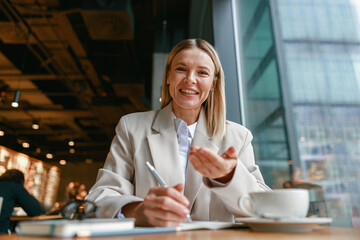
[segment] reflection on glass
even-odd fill
[[[360,147],[360,90],[359,86],[360,80],[360,1],[337,0],[333,1],[322,1],[276,0],[282,37],[282,42],[281,46],[284,52],[287,76],[289,81],[296,132],[300,161],[295,167],[300,170],[293,179],[319,185],[323,188],[328,216],[334,218],[333,225],[351,227],[359,227],[354,220],[359,217],[356,206],[360,206]]]
[[[360,0],[334,0],[330,1],[312,0],[276,0],[272,1],[260,0],[253,1],[239,0],[237,4],[239,35],[241,50],[243,84],[245,88],[244,98],[247,123],[254,136],[254,149],[257,162],[260,166],[266,182],[273,187],[281,187],[286,183],[293,187],[295,182],[303,186],[320,186],[323,195],[322,200],[326,215],[334,219],[332,226],[360,227],[359,207],[360,203],[360,29]],[[298,150],[298,161],[291,161],[289,151],[289,138],[295,143],[293,149]],[[284,121],[284,100],[289,108],[291,123]],[[279,23],[278,32],[273,31],[272,23]],[[283,99],[282,91],[289,93],[289,99]],[[288,86],[281,86],[279,82],[286,82]],[[280,71],[284,79],[280,80]],[[286,124],[291,135],[285,129]],[[294,126],[292,130],[289,126]]]
[[[268,1],[260,0],[254,1],[243,0],[238,1],[239,23],[240,28],[239,35],[241,42],[242,73],[245,89],[246,122],[248,123],[247,127],[251,130],[254,136],[253,144],[256,162],[260,167],[266,183],[270,186],[276,188],[281,187],[284,182],[290,180],[290,174],[288,162],[290,158],[284,124],[284,113],[281,98],[278,69],[278,62],[276,56],[272,30],[270,9],[268,5]]]

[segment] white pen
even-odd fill
[[[159,174],[153,166],[147,161],[145,162],[147,163],[145,163],[147,167],[155,178],[156,178],[159,183],[162,187],[168,187],[168,185],[166,183]],[[186,219],[187,217],[187,222],[192,222],[192,220],[189,213],[188,215],[187,213]]]

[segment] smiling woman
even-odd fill
[[[90,191],[87,199],[98,205],[101,217],[132,217],[136,219],[136,225],[149,226],[176,226],[190,214],[193,220],[205,220],[234,221],[234,217],[244,215],[238,205],[240,197],[244,194],[255,191],[269,191],[255,162],[251,144],[252,136],[248,129],[238,124],[225,120],[224,75],[217,53],[208,42],[198,39],[187,39],[176,45],[169,55],[163,79],[161,110],[130,114],[121,118],[107,158],[104,167],[99,170],[97,181]],[[144,166],[147,161],[154,166],[159,174],[170,187],[158,187],[156,180]]]

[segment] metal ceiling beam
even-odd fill
[[[77,94],[73,92],[49,92],[43,91],[36,89],[28,89],[20,88],[22,94],[26,93],[37,94],[45,94],[47,96],[76,96]],[[17,92],[14,90],[12,91],[5,91],[8,93]]]
[[[20,80],[60,80],[63,78],[60,76],[51,74],[47,75],[41,74],[25,74],[27,75],[19,74],[0,74],[0,80],[9,81],[13,81],[18,82],[20,78]],[[73,80],[83,80],[84,78],[84,76],[80,74],[67,74],[68,79]]]
[[[59,119],[71,119],[71,120],[75,118],[94,118],[94,114],[91,111],[87,110],[70,110],[58,109],[60,110],[46,109],[36,110],[28,109],[27,112],[31,114],[33,116],[37,118],[43,118],[52,119],[50,118]],[[5,110],[1,110],[0,112],[0,116],[2,116],[6,118],[11,115],[20,111],[17,109],[11,108],[13,109]]]
[[[67,14],[76,13],[80,12],[80,10],[73,10],[69,11],[60,12],[53,14],[54,20],[58,23],[60,31],[62,31],[63,35],[67,40],[74,53],[78,59],[78,61],[82,67],[82,69],[86,74],[93,85],[98,94],[104,91],[101,82],[97,73],[94,68],[93,64],[87,59],[87,55],[85,50],[82,44],[75,33],[71,24],[68,19]]]
[[[19,135],[61,135],[66,135],[70,136],[77,135],[75,136],[79,135],[73,132],[75,131],[69,130],[60,130],[42,129],[35,130],[31,129],[27,129],[29,130],[16,130],[11,132],[12,134]],[[101,134],[104,132],[101,130],[89,130],[85,132],[89,134]],[[93,144],[95,144],[94,141]],[[65,136],[64,138],[66,138]],[[109,144],[108,142],[107,144]]]
[[[24,35],[26,39],[31,36],[34,38],[38,46],[47,59],[43,59],[43,57],[38,54],[28,42],[26,44],[28,48],[32,51],[43,64],[41,65],[51,74],[58,75],[52,71],[48,66],[49,63],[51,63],[62,77],[63,82],[73,91],[78,93],[78,100],[86,106],[90,104],[84,99],[88,99],[83,97],[82,98],[82,94],[74,89],[74,87],[71,82],[67,77],[67,75],[62,69],[54,57],[54,55],[49,52],[44,46],[41,41],[31,29],[31,28],[18,11],[13,7],[11,1],[5,0],[1,2],[3,2],[11,13],[11,15],[5,11],[4,12],[15,24],[23,35]],[[84,82],[86,85],[87,94],[94,94],[91,88],[85,80]],[[4,6],[2,10],[5,10]],[[12,18],[15,17],[16,19]],[[22,29],[25,28],[26,30]],[[61,39],[58,40],[61,41]]]

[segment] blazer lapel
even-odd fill
[[[205,112],[202,108],[201,110],[196,129],[192,143],[193,146],[204,147],[209,149],[214,152],[218,153],[219,149],[214,140],[212,140],[208,133],[207,128]],[[190,161],[188,161],[186,173],[185,191],[184,192],[185,196],[189,199],[190,203],[190,211],[198,194],[203,184],[202,178],[204,177],[200,173],[195,170]]]
[[[147,139],[151,154],[152,158],[152,163],[166,183],[171,187],[183,182],[183,178],[181,166],[180,161],[178,145],[172,111],[171,102],[166,107],[160,110],[153,124],[152,129],[157,133],[147,136]]]

